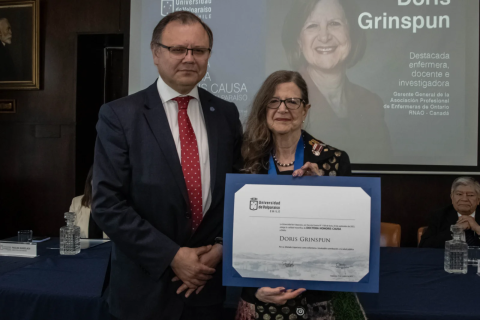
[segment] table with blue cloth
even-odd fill
[[[444,271],[444,249],[396,248],[381,248],[380,255],[380,286],[378,294],[366,293],[358,293],[359,299],[369,320],[480,320],[480,277],[476,275],[477,269],[472,266],[468,266],[468,274],[464,275],[450,274]],[[231,308],[236,307],[239,297],[240,288],[227,288],[227,300],[226,305]]]
[[[60,256],[58,250],[50,250],[46,247],[58,247],[58,239],[53,239],[39,244],[38,250],[39,258],[0,257],[0,319],[11,320],[100,320],[109,319],[108,307],[101,297],[105,282],[111,247],[111,242],[91,248],[73,256]],[[369,320],[411,320],[415,319],[428,320],[480,320],[480,277],[476,275],[476,268],[469,266],[468,275],[457,275],[446,273],[443,269],[444,249],[394,248],[381,248],[380,267],[380,292],[376,294],[359,293],[358,295]],[[239,296],[239,288],[228,288],[226,307],[236,308]]]
[[[380,267],[380,288],[378,294],[359,293],[358,297],[362,304],[369,320],[411,320],[415,319],[428,320],[480,320],[480,277],[476,275],[478,267],[468,266],[468,274],[450,274],[444,271],[444,249],[396,248],[381,248]]]
[[[0,319],[5,320],[101,320],[110,319],[107,305],[101,297],[104,286],[111,249],[111,243],[106,243],[86,250],[82,250],[79,254],[71,256],[60,255],[58,249],[46,249],[50,247],[59,248],[59,238],[53,239],[37,244],[37,258],[0,257]]]

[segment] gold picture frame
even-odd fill
[[[0,0],[0,90],[35,90],[40,88],[39,81],[39,53],[40,49],[39,42],[40,27],[39,18],[40,0]]]

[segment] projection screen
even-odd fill
[[[267,76],[276,70],[295,70],[300,72],[308,84],[311,108],[304,128],[316,138],[349,153],[352,163],[359,164],[400,165],[477,166],[478,124],[479,0],[240,0],[132,0],[130,45],[129,92],[134,93],[151,85],[159,75],[153,63],[150,48],[152,31],[160,19],[171,11],[186,10],[195,13],[213,29],[214,43],[207,74],[199,86],[224,99],[236,103],[244,122],[255,94]]]

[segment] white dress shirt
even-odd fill
[[[475,210],[470,216],[473,218],[475,218]],[[460,217],[463,216],[461,214],[457,212],[459,218]]]
[[[210,165],[208,139],[204,117],[199,98],[198,87],[195,86],[187,96],[191,96],[195,98],[190,100],[187,110],[187,113],[193,128],[197,140],[201,173],[203,216],[209,208],[211,203],[211,196]],[[179,133],[178,116],[178,106],[177,102],[170,100],[177,97],[184,96],[177,92],[166,84],[159,75],[157,83],[158,92],[162,101],[173,137],[180,162],[181,162],[181,146]]]

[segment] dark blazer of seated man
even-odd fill
[[[422,236],[419,247],[441,248],[445,248],[445,241],[452,240],[452,235],[450,230],[450,226],[455,224],[459,225],[464,229],[467,242],[469,246],[480,246],[480,241],[479,237],[480,233],[480,213],[478,209],[480,201],[480,184],[474,179],[470,177],[459,177],[453,183],[451,189],[451,196],[452,204],[437,211],[432,214],[428,227]]]
[[[151,46],[153,59],[160,75],[156,82],[146,89],[101,107],[98,120],[93,179],[93,218],[113,242],[108,300],[110,314],[122,320],[159,320],[220,319],[225,292],[222,286],[221,268],[222,246],[218,237],[222,237],[225,181],[226,175],[241,167],[242,130],[237,109],[234,104],[220,99],[197,86],[206,73],[213,38],[210,29],[194,14],[180,10],[163,18],[154,30]]]

